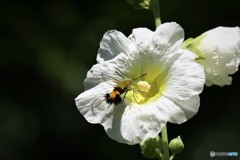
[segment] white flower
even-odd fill
[[[208,86],[215,85],[222,86],[226,85],[230,85],[232,81],[232,77],[228,75],[234,74],[238,69],[240,61],[240,31],[239,27],[218,27],[204,33],[195,39],[190,39],[185,47],[189,49],[197,54],[200,54],[201,58],[196,61],[203,65],[205,69],[206,79],[206,85]]]
[[[80,112],[86,119],[90,123],[101,123],[109,137],[119,142],[129,144],[136,144],[150,137],[155,138],[159,133],[166,122],[170,122],[179,124],[184,122],[197,113],[200,104],[199,99],[199,95],[202,91],[205,80],[205,76],[203,67],[195,62],[196,55],[189,51],[180,48],[184,38],[184,31],[177,23],[166,23],[161,25],[153,32],[145,28],[138,28],[134,29],[132,34],[127,38],[122,33],[115,30],[108,31],[103,37],[97,57],[97,64],[92,67],[88,73],[84,85],[86,91],[82,93],[75,99],[77,107]]]

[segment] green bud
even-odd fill
[[[135,9],[149,9],[149,6],[150,0],[127,0],[127,2],[131,5],[133,5]]]
[[[169,144],[169,147],[170,151],[174,154],[179,154],[184,149],[184,145],[179,135],[178,137],[171,140]]]
[[[143,140],[140,144],[141,151],[144,157],[151,159],[155,158],[159,158],[160,155],[162,150],[162,144],[161,139],[159,136],[155,138],[149,138],[144,141]]]

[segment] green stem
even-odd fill
[[[160,13],[160,5],[159,0],[151,0],[151,2],[150,7],[153,13],[155,21],[155,26],[157,27],[161,24]]]
[[[167,123],[162,129],[161,133],[162,139],[163,154],[164,156],[163,155],[163,160],[169,160],[169,153],[168,140],[167,127]]]
[[[174,152],[170,158],[170,160],[173,160],[176,154]]]

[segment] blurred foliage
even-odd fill
[[[144,159],[140,152],[139,146],[130,146],[118,143],[108,138],[101,126],[90,124],[81,116],[76,108],[74,99],[83,89],[83,82],[87,72],[96,61],[96,55],[102,36],[107,30],[116,29],[128,36],[134,27],[147,27],[154,30],[154,23],[152,13],[144,10],[136,11],[123,0],[115,1],[107,0],[91,1],[63,0],[38,0],[34,1],[26,0],[21,1],[12,0],[1,2],[0,9],[0,98],[0,160],[34,160],[47,158],[80,159],[84,157],[88,159]],[[240,128],[238,124],[240,111],[240,75],[238,71],[233,78],[233,85],[222,88],[218,87],[205,88],[201,96],[202,105],[198,114],[189,121],[181,125],[169,124],[169,139],[181,135],[185,145],[185,150],[175,159],[193,159],[197,160],[210,159],[209,151],[240,151]],[[240,13],[238,0],[221,1],[213,0],[192,1],[188,0],[161,0],[161,7],[162,22],[176,21],[185,29],[186,37],[195,37],[203,32],[220,25],[225,26],[240,26],[239,17]]]

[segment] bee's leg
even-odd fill
[[[124,102],[126,95],[128,92],[128,91],[132,90],[133,92],[133,97],[136,103],[140,104],[137,100],[138,98],[136,93],[137,91],[133,88],[128,88],[125,93],[123,98],[122,103]]]
[[[126,95],[129,90],[128,88],[124,94],[124,96],[122,102],[123,103],[125,99]]]
[[[135,93],[135,89],[133,88],[128,88],[125,93],[123,99],[122,104],[128,91],[133,90],[133,97],[136,103],[137,101],[138,105],[139,103],[137,100],[138,97],[137,96]]]
[[[137,100],[138,98],[135,92],[135,89],[131,89],[133,90],[133,97],[135,101],[139,104],[139,102]],[[137,98],[137,99],[136,100],[136,98]]]
[[[125,99],[126,95],[128,92],[129,91],[133,89],[134,88],[128,88],[124,94],[124,96],[122,102],[123,103]]]

